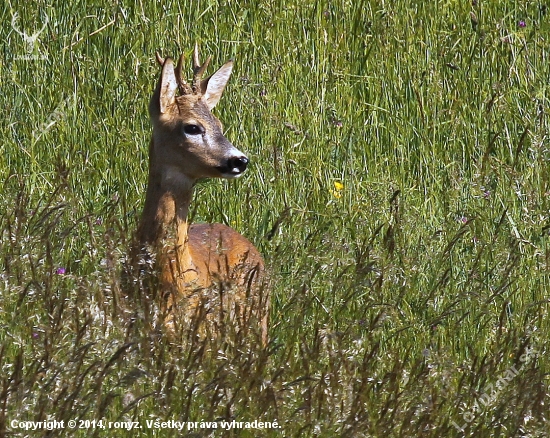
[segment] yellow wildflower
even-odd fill
[[[341,193],[344,188],[344,186],[341,182],[337,181],[334,181],[334,184],[335,190],[330,190],[331,194],[336,198],[341,198]]]

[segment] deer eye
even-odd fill
[[[200,126],[195,124],[187,124],[183,126],[183,130],[185,134],[190,135],[197,135],[202,134],[204,133],[204,129]]]

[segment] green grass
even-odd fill
[[[45,436],[45,432],[13,429],[11,421],[69,420],[140,421],[139,436],[181,436],[177,431],[145,427],[147,421],[279,421],[280,430],[194,430],[190,436],[404,436],[541,437],[547,434],[550,255],[550,145],[549,141],[550,13],[545,2],[386,1],[272,2],[207,1],[122,2],[42,2],[0,6],[1,174],[0,391],[0,435]],[[255,242],[269,266],[272,301],[269,347],[235,333],[207,342],[190,339],[172,342],[154,326],[153,303],[135,302],[120,287],[119,275],[144,199],[150,126],[146,108],[159,73],[153,54],[190,56],[195,40],[216,67],[235,57],[235,72],[216,113],[227,128],[227,137],[253,160],[248,174],[237,181],[209,181],[199,184],[193,206],[194,222],[225,222]],[[52,431],[49,436],[136,436],[136,431],[97,429]],[[9,23],[17,12],[16,27],[30,35],[50,21],[30,47]],[[486,406],[480,402],[505,374],[509,377]]]

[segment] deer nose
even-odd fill
[[[246,169],[249,162],[248,158],[244,156],[240,156],[236,157],[233,157],[228,160],[228,166],[230,170],[234,173],[238,173],[234,171],[237,170],[239,174],[240,173],[244,172]]]

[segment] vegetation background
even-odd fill
[[[210,421],[278,421],[280,429],[226,431],[195,429],[188,436],[319,436],[542,437],[548,434],[550,204],[549,139],[550,17],[548,1],[365,0],[305,1],[41,1],[18,4],[6,1],[0,5],[1,154],[0,436],[180,436],[178,431],[145,428],[145,420]],[[206,343],[183,335],[180,344],[142,322],[152,317],[120,288],[119,274],[144,199],[150,126],[146,108],[159,73],[153,54],[190,56],[195,40],[213,60],[211,72],[229,58],[236,58],[235,72],[216,113],[226,126],[227,136],[253,159],[249,173],[237,181],[209,181],[199,184],[193,208],[194,222],[225,222],[252,240],[264,254],[271,273],[272,307],[268,348],[234,333]],[[12,427],[11,421],[50,419],[65,420],[141,421],[141,431],[94,429],[30,432]]]

